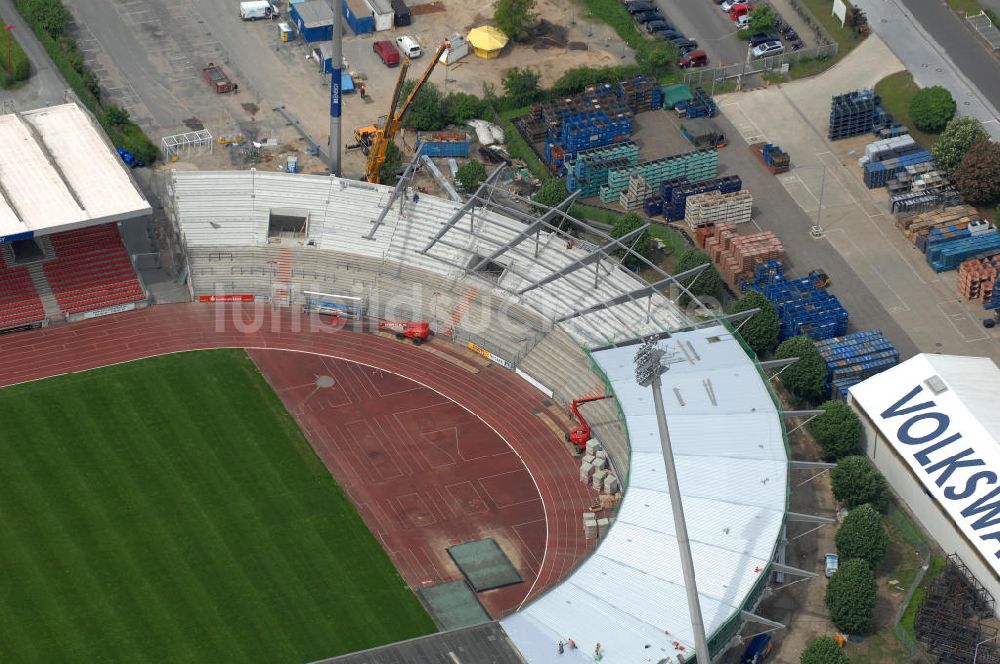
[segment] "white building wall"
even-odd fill
[[[970,544],[937,502],[927,493],[919,479],[879,431],[871,418],[853,397],[849,395],[848,402],[860,418],[863,426],[863,448],[866,455],[886,478],[889,485],[900,501],[916,519],[921,527],[941,548],[945,554],[956,553],[970,570],[995,598],[1000,599],[1000,580],[994,574],[991,567],[982,557],[978,550]]]

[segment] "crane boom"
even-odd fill
[[[445,40],[436,50],[431,61],[397,111],[398,100],[409,64],[409,58],[404,58],[384,126],[374,132],[366,166],[366,181],[373,183],[380,183],[380,170],[385,161],[388,145],[399,129],[415,98],[434,70],[441,56],[450,45],[449,41]]]

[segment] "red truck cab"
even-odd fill
[[[400,65],[400,54],[397,48],[391,41],[386,40],[374,41],[373,50],[387,67],[393,67]]]
[[[701,50],[695,50],[681,56],[678,61],[678,66],[681,68],[701,67],[707,65],[708,61],[708,57],[705,51]]]

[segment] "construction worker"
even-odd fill
[[[557,645],[557,650],[558,654],[564,654],[564,642],[560,639]]]
[[[365,84],[362,82],[358,84],[358,90],[360,97],[360,98],[365,99],[366,97],[366,89]]]

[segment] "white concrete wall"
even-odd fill
[[[949,516],[924,488],[919,478],[914,475],[909,467],[880,432],[872,420],[853,398],[849,397],[848,402],[861,419],[864,433],[862,444],[865,453],[887,480],[890,487],[900,501],[918,521],[919,525],[941,548],[947,554],[957,553],[964,563],[995,598],[1000,600],[1000,581],[978,551],[955,526]]]

